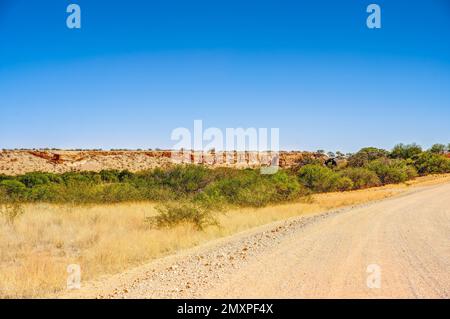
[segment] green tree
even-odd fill
[[[446,146],[443,144],[434,144],[429,150],[429,152],[436,154],[443,154],[446,150]]]
[[[421,153],[415,161],[414,164],[417,170],[420,175],[434,174],[443,173],[450,173],[450,159],[443,156],[442,155],[429,152]]]
[[[362,149],[355,154],[351,155],[348,160],[348,165],[352,167],[364,167],[370,162],[377,159],[387,157],[389,153],[386,150],[373,147],[367,147]]]
[[[401,143],[394,147],[390,154],[392,158],[403,159],[412,159],[419,155],[422,151],[422,147],[416,144],[415,143],[406,145]]]

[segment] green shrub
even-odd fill
[[[298,197],[304,191],[295,176],[289,174],[285,171],[280,170],[276,173],[271,175],[262,175],[256,170],[238,170],[222,169],[214,173],[214,180],[204,189],[204,193],[210,196],[215,196],[218,200],[234,205],[259,207],[271,203],[288,200]]]
[[[217,221],[213,215],[212,211],[208,208],[193,202],[167,202],[156,207],[158,215],[150,220],[155,223],[159,227],[171,227],[183,223],[192,223],[197,229],[202,230],[207,226],[217,224]]]
[[[444,154],[444,153],[446,150],[446,146],[443,144],[434,144],[429,150],[429,152],[437,154]]]
[[[259,180],[251,185],[250,187],[246,187],[238,189],[236,199],[236,204],[242,206],[261,207],[265,206],[270,203],[275,201],[277,195],[275,187],[266,180]]]
[[[397,159],[398,160],[384,159],[379,159],[369,163],[368,168],[376,173],[382,183],[382,184],[386,184],[399,183],[404,182],[417,176],[417,171],[412,166],[408,165],[406,161]]]
[[[384,158],[388,156],[389,152],[383,149],[379,149],[374,147],[367,147],[362,149],[356,153],[350,156],[348,160],[348,166],[353,167],[363,167],[367,165],[368,163],[372,161],[380,158]]]
[[[15,178],[13,176],[9,176],[2,174],[0,174],[0,182],[4,180],[10,180]]]
[[[23,183],[26,187],[31,188],[42,185],[46,185],[52,183],[62,183],[63,179],[59,176],[56,174],[40,172],[31,172],[18,177],[18,180]]]
[[[339,177],[336,179],[335,190],[341,191],[345,191],[350,190],[354,188],[354,184],[352,180],[350,178],[346,177]]]
[[[267,176],[260,175],[256,170],[243,170],[237,174],[233,173],[227,175],[225,170],[219,173],[220,177],[216,179],[205,188],[205,193],[210,195],[215,193],[220,195],[227,203],[244,206],[260,206],[271,201],[275,194],[276,190],[274,186],[269,184],[269,180]]]
[[[27,193],[27,189],[25,185],[21,182],[17,180],[4,180],[0,182],[0,189],[2,189],[5,194],[11,198],[17,199],[22,198],[26,198]]]
[[[414,162],[414,165],[420,175],[434,174],[443,173],[450,173],[450,159],[443,156],[442,155],[429,152],[424,152],[418,156]]]
[[[101,183],[102,181],[100,174],[93,172],[68,172],[61,174],[62,181],[67,185],[74,185],[82,183]]]
[[[123,171],[119,172],[118,177],[120,182],[126,182],[133,179],[134,175],[133,173],[127,170],[121,170]]]
[[[330,169],[326,167],[318,165],[307,165],[298,170],[298,177],[301,183],[306,187],[310,189],[315,192],[325,192],[341,190],[342,191],[351,189],[353,185],[352,181],[348,178],[342,177],[337,173]]]
[[[210,170],[202,166],[196,165],[179,165],[165,170],[158,168],[153,171],[148,172],[147,179],[151,179],[154,184],[166,186],[175,191],[184,194],[186,194],[199,191],[206,187],[213,177]]]
[[[104,203],[109,203],[129,201],[134,201],[145,200],[144,196],[137,188],[130,184],[126,183],[110,183],[112,184],[102,185],[96,188],[96,193],[95,198]]]
[[[278,170],[278,172],[272,175],[267,176],[271,179],[271,184],[275,189],[275,197],[272,201],[283,201],[290,200],[302,195],[306,195],[306,192],[304,188],[302,188],[298,180],[295,176],[288,174],[286,171]]]
[[[391,152],[390,157],[396,159],[413,159],[417,156],[422,153],[422,147],[414,143],[412,144],[406,145],[401,143],[401,144],[396,145]]]
[[[251,184],[251,177],[246,174],[238,176],[232,176],[219,179],[208,185],[205,189],[205,194],[214,194],[212,193],[220,194],[227,202],[232,203],[238,203],[238,197],[240,188],[248,187],[249,184]]]
[[[101,171],[100,172],[101,180],[104,182],[111,183],[115,183],[119,182],[119,171],[117,170],[103,170]]]
[[[366,168],[358,167],[354,168],[350,167],[339,172],[341,176],[349,178],[353,183],[353,189],[360,189],[379,186],[381,185],[381,181],[375,172],[370,170]]]
[[[48,184],[44,185],[38,185],[32,188],[29,193],[28,198],[30,201],[43,202],[58,202],[65,191],[65,187],[60,185]]]

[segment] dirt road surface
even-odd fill
[[[108,279],[88,284],[81,290],[66,297],[127,298],[378,298],[450,298],[450,184],[419,188],[400,196],[381,201],[308,217],[299,217],[265,226],[167,257]]]

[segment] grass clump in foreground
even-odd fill
[[[171,202],[156,206],[157,213],[159,214],[154,217],[149,219],[150,222],[154,222],[158,227],[170,227],[177,224],[186,223],[193,223],[198,230],[203,230],[206,226],[217,225],[217,221],[212,214],[210,209],[199,203],[188,201],[182,202]]]

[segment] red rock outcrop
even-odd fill
[[[59,151],[33,150],[5,150],[0,152],[0,174],[16,175],[34,171],[61,173],[71,171],[98,171],[105,169],[129,170],[133,172],[184,163],[190,163],[214,167],[256,168],[270,165],[277,162],[281,168],[290,168],[303,165],[314,160],[324,161],[328,158],[324,154],[295,151],[290,152],[282,151],[278,153],[238,152],[224,152],[170,151],[166,150],[158,151],[91,151],[87,150],[75,151],[63,150]]]

